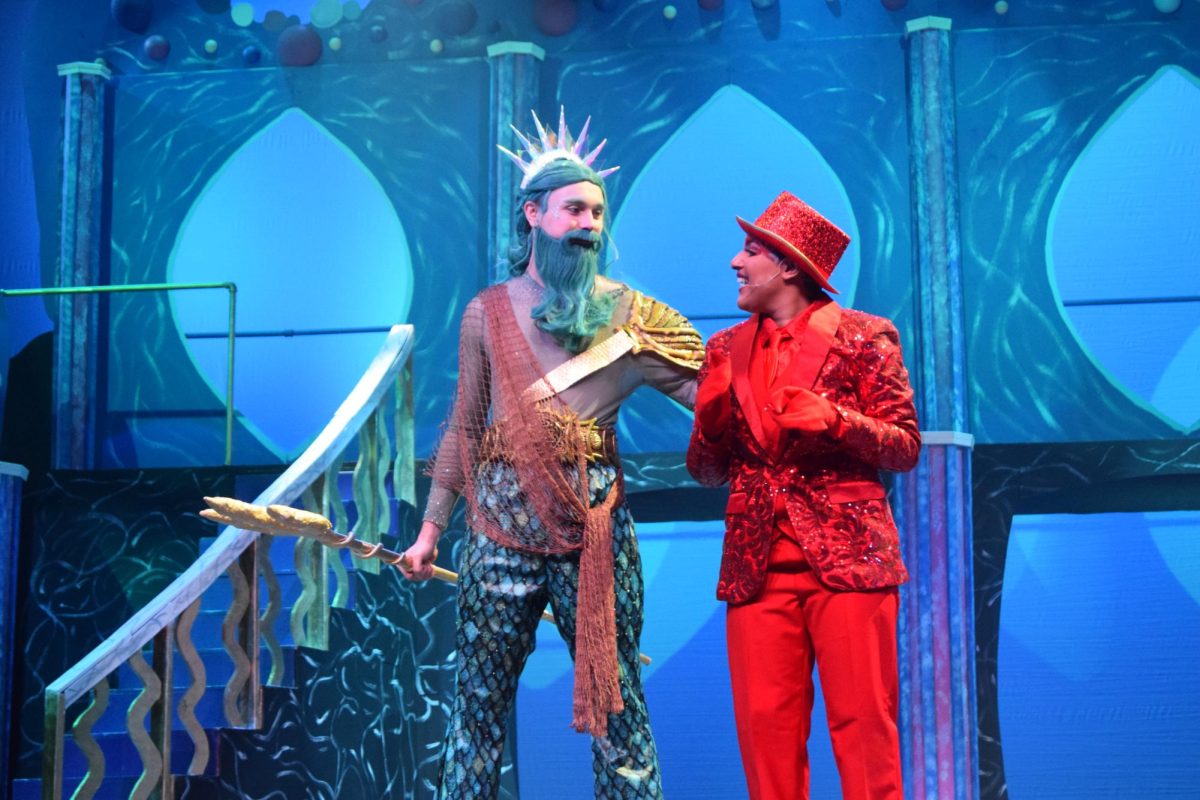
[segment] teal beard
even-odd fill
[[[616,294],[606,293],[598,295],[594,293],[595,278],[599,270],[601,241],[598,235],[589,231],[572,231],[559,240],[547,235],[539,228],[532,230],[534,238],[534,253],[537,272],[546,290],[544,300],[532,309],[532,316],[538,328],[554,337],[568,352],[576,354],[586,350],[595,333],[610,320],[616,302]]]

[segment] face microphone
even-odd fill
[[[756,288],[766,285],[774,281],[781,273],[782,269],[780,268],[770,277],[762,281],[755,283],[746,282],[745,286]]]

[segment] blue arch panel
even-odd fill
[[[836,173],[805,135],[745,90],[731,84],[720,89],[675,132],[636,178],[619,210],[612,232],[617,252],[609,274],[666,300],[687,315],[725,315],[724,327],[745,316],[736,306],[737,287],[728,264],[745,237],[733,218],[740,215],[753,221],[783,189],[793,192],[844,229],[853,241],[833,275],[842,305],[852,304],[860,260],[857,225],[846,190]]]
[[[1200,220],[1193,210],[1200,204],[1200,143],[1194,134],[1200,127],[1200,80],[1181,68],[1163,67],[1123,104],[1092,140],[1066,176],[1052,210],[1048,229],[1047,260],[1065,316],[1093,359],[1126,393],[1185,431],[1200,423],[1200,394],[1197,390],[1200,360]],[[1128,300],[1156,300],[1131,305]]]
[[[279,334],[288,331],[343,331],[324,335],[240,337],[236,353],[235,408],[270,448],[283,458],[295,457],[328,420],[365,369],[385,337],[384,332],[356,333],[355,329],[385,327],[407,319],[414,289],[408,240],[392,205],[376,177],[333,135],[304,112],[293,108],[283,113],[233,154],[202,192],[182,226],[169,265],[169,278],[176,282],[235,281],[238,286],[238,332]],[[226,297],[217,292],[177,292],[171,298],[175,318],[193,359],[219,398],[225,396],[226,350],[223,339],[203,338],[226,330]]]
[[[813,206],[849,234],[852,241],[831,279],[844,306],[853,303],[861,259],[858,228],[846,189],[832,167],[804,134],[751,94],[735,85],[721,87],[682,124],[640,171],[620,205],[612,230],[610,275],[671,304],[692,320],[705,338],[745,318],[736,305],[737,285],[729,263],[745,238],[734,217],[755,219],[783,189],[789,190]],[[668,401],[644,391],[623,406],[620,424],[623,445],[629,450],[650,451],[683,450],[691,427],[691,414]]]
[[[1079,515],[1020,516],[1013,519],[1004,576],[998,664],[1000,727],[1010,797],[1046,800],[1107,797],[1191,797],[1200,783],[1200,762],[1194,755],[1199,744],[1200,696],[1193,689],[1200,676],[1200,511]]]

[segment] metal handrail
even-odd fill
[[[225,453],[225,464],[230,465],[232,461],[234,399],[234,369],[236,302],[237,285],[232,282],[213,283],[168,283],[62,287],[30,289],[0,290],[0,296],[18,297],[31,296],[89,294],[207,289],[226,289],[229,293],[229,310],[227,362]]]
[[[46,720],[44,748],[44,797],[58,797],[61,789],[62,742],[65,710],[119,667],[124,662],[140,654],[145,645],[171,626],[260,536],[255,532],[226,527],[196,562],[97,647],[47,687],[45,692]],[[412,325],[395,325],[362,377],[315,440],[253,503],[262,505],[295,503],[309,486],[333,467],[340,465],[342,456],[410,362],[414,337]],[[411,461],[411,441],[405,441],[406,458]]]

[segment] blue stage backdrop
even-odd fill
[[[1134,440],[1195,435],[1200,414],[1200,396],[1195,389],[1200,362],[1199,263],[1200,216],[1189,212],[1200,203],[1200,147],[1193,136],[1200,105],[1200,29],[1194,26],[1102,26],[1083,34],[992,30],[962,31],[956,39],[960,187],[973,432],[981,442]]]
[[[1019,516],[1013,519],[1003,582],[998,672],[999,717],[1009,794],[1015,800],[1080,800],[1098,798],[1193,798],[1200,783],[1200,759],[1195,758],[1196,730],[1200,723],[1200,695],[1192,689],[1200,680],[1200,511]]]
[[[174,44],[163,61],[149,57],[145,41],[92,8],[66,18],[48,3],[24,8],[34,46],[26,54],[29,124],[57,117],[52,64],[95,51],[113,63],[111,282],[221,277],[246,285],[240,317],[235,461],[266,464],[294,454],[373,348],[377,329],[402,320],[417,324],[419,451],[428,452],[450,395],[457,314],[484,281],[489,95],[485,44],[503,39],[532,40],[549,51],[540,71],[545,115],[562,101],[574,123],[590,112],[596,133],[612,139],[603,159],[623,166],[611,179],[614,273],[695,315],[706,333],[733,321],[727,262],[741,237],[731,215],[755,215],[778,189],[789,188],[815,202],[856,238],[835,279],[848,305],[893,317],[910,348],[914,338],[903,24],[927,12],[953,15],[972,431],[983,442],[1139,439],[1192,435],[1200,413],[1187,385],[1200,357],[1193,305],[1197,216],[1182,212],[1197,202],[1195,123],[1200,94],[1200,35],[1185,9],[1170,17],[1113,0],[1069,7],[1044,0],[1027,0],[1002,17],[986,5],[964,10],[917,0],[895,15],[869,3],[806,10],[728,3],[713,11],[682,3],[669,23],[655,3],[579,4],[577,23],[550,37],[544,11],[500,2],[369,4],[294,3],[287,8],[196,3],[156,6],[152,30]],[[109,466],[217,464],[222,452],[223,353],[217,338],[225,317],[214,294],[195,298],[114,297],[103,459]],[[628,451],[679,450],[687,420],[664,399],[638,397],[623,422]],[[44,280],[54,253],[55,152],[32,139]],[[255,383],[290,383],[303,366],[312,403],[304,409],[272,408]],[[283,31],[308,22],[317,51],[313,67],[281,67]],[[40,323],[24,318],[11,321],[17,347]],[[212,35],[219,49],[210,55],[200,45]]]
[[[484,251],[486,65],[474,62],[353,65],[335,70],[248,70],[217,73],[131,76],[118,82],[114,98],[113,283],[174,280],[233,281],[239,285],[235,462],[270,463],[294,457],[320,429],[366,367],[391,324],[411,321],[419,331],[415,360],[419,452],[430,450],[451,392],[456,370],[458,316],[487,273]],[[225,374],[225,297],[218,291],[171,298],[144,294],[113,299],[104,462],[115,467],[221,463]]]

